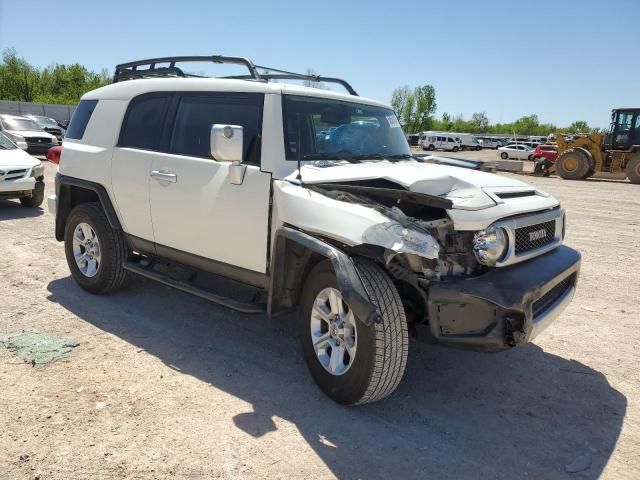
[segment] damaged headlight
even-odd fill
[[[473,249],[478,262],[484,265],[493,266],[498,262],[504,258],[508,248],[508,239],[504,229],[491,226],[485,230],[480,231],[474,235]]]
[[[41,161],[39,164],[33,167],[32,166],[31,176],[35,178],[39,178],[43,176],[44,174],[44,166]]]
[[[399,223],[393,222],[385,222],[387,223],[376,224],[365,231],[362,238],[364,242],[381,246],[399,253],[408,253],[428,258],[438,258],[439,254],[439,245],[435,239],[427,233],[411,228],[407,228]]]

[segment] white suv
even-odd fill
[[[487,351],[502,350],[529,342],[563,310],[574,294],[581,255],[563,244],[565,215],[556,198],[514,179],[458,167],[424,163],[413,157],[395,114],[387,105],[357,96],[349,84],[340,79],[294,74],[256,66],[242,57],[167,57],[119,65],[112,85],[87,93],[79,104],[66,135],[54,196],[48,202],[56,217],[56,239],[63,241],[71,273],[80,286],[92,293],[112,292],[122,285],[127,272],[133,272],[245,313],[265,313],[271,317],[297,308],[300,342],[311,374],[322,389],[338,403],[353,405],[379,400],[394,391],[405,370],[410,335],[448,345]],[[250,74],[231,78],[189,78],[176,63],[195,60],[245,65]],[[213,272],[257,290],[256,303],[222,296],[206,288],[206,277]],[[271,82],[288,78],[341,83],[350,94]]]

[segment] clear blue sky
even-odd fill
[[[302,72],[311,67],[321,74],[345,77],[361,95],[388,101],[395,86],[432,84],[436,90],[439,116],[443,111],[468,117],[474,112],[485,111],[492,122],[512,121],[523,115],[537,113],[541,121],[565,125],[575,120],[585,120],[592,126],[607,127],[612,106],[640,106],[640,0],[582,0],[494,1],[490,0],[414,1],[272,1],[158,0],[141,2],[132,0],[64,0],[53,2],[30,0],[0,0],[0,49],[14,46],[19,54],[36,66],[78,62],[96,71],[106,67],[111,73],[116,63],[149,57],[184,54],[219,54],[247,56],[259,64]]]

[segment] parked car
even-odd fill
[[[314,380],[327,395],[341,404],[358,405],[383,399],[396,389],[404,373],[409,347],[408,332],[431,342],[475,350],[500,351],[528,343],[554,320],[572,299],[579,273],[580,254],[563,244],[565,213],[558,200],[514,179],[465,168],[416,161],[391,106],[358,96],[345,80],[321,78],[317,81],[339,81],[350,94],[278,83],[232,79],[172,77],[174,70],[156,67],[157,63],[211,62],[211,56],[153,59],[115,66],[114,83],[85,94],[76,109],[65,139],[54,195],[49,198],[49,208],[55,215],[55,237],[63,244],[71,275],[81,288],[96,295],[121,289],[127,273],[135,273],[243,313],[273,316],[294,310],[302,355]],[[236,295],[223,296],[207,288],[210,273],[243,283],[257,294],[244,299]],[[244,60],[253,80],[265,80],[249,60]],[[314,132],[326,130],[336,127],[320,145]],[[214,57],[216,62],[238,64],[238,57]],[[181,281],[172,273],[188,271]]]
[[[557,146],[553,145],[538,145],[533,151],[530,156],[530,160],[534,161],[540,158],[545,158],[551,162],[555,162],[558,154]]]
[[[529,146],[520,144],[511,144],[506,146],[497,148],[498,155],[503,159],[509,159],[528,160],[534,149]]]
[[[40,161],[34,158],[20,148],[4,133],[0,131],[0,199],[7,199],[18,198],[24,207],[37,207],[41,205],[44,198],[44,167]]]
[[[450,134],[424,132],[420,136],[419,145],[425,150],[433,151],[434,150],[442,150],[455,152],[459,151],[461,146],[460,141]]]
[[[495,137],[479,137],[478,140],[479,143],[482,148],[487,148],[496,149],[503,146],[504,144],[503,140],[499,138]]]
[[[30,114],[24,115],[24,117],[32,120],[43,130],[50,134],[55,136],[60,144],[64,137],[65,130],[58,125],[56,120],[49,117]]]
[[[410,146],[418,146],[419,138],[420,140],[420,135],[418,134],[407,134],[406,137],[408,142]]]
[[[14,142],[25,142],[27,146],[26,152],[33,154],[44,154],[53,146],[59,144],[56,137],[44,131],[32,120],[24,117],[4,114],[0,114],[0,131],[2,131]]]

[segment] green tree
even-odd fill
[[[407,86],[401,87],[394,90],[391,97],[391,105],[407,132],[417,132],[432,128],[433,122],[433,114],[437,107],[434,87],[430,85],[416,87],[413,91]]]
[[[471,121],[473,128],[473,133],[483,133],[487,131],[489,124],[489,120],[485,112],[479,112],[472,115]]]
[[[0,65],[0,99],[31,102],[71,104],[77,103],[82,95],[88,91],[108,84],[111,80],[106,70],[102,70],[99,74],[90,71],[80,64],[64,65],[58,64],[39,70],[32,66],[25,60],[17,56],[15,49],[11,48],[4,51]]]

